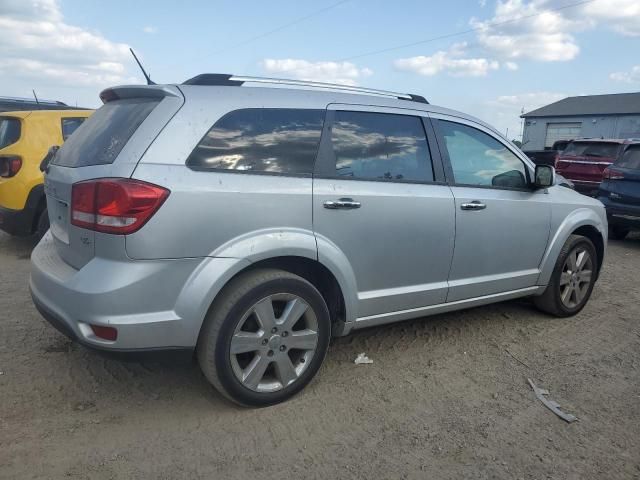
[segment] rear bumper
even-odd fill
[[[18,210],[10,209],[0,206],[0,229],[12,235],[19,236],[27,236],[32,234],[36,216],[39,212],[41,201],[44,197],[44,190],[42,185],[38,185],[32,189],[27,199],[24,209]]]
[[[117,260],[95,257],[78,271],[63,261],[57,253],[51,233],[47,233],[32,253],[30,287],[32,298],[37,308],[50,323],[67,336],[90,348],[122,354],[160,350],[194,350],[203,317],[188,310],[179,308],[179,304],[193,305],[198,302],[197,293],[185,287],[203,259],[189,259],[147,261]],[[107,341],[94,335],[91,325],[116,327],[118,334],[116,341]]]
[[[54,328],[70,339],[92,350],[109,357],[124,361],[140,361],[144,360],[153,361],[164,361],[185,363],[191,360],[194,354],[194,348],[184,347],[150,348],[128,349],[114,349],[106,348],[87,341],[82,336],[78,336],[70,325],[63,320],[50,310],[34,295],[32,290],[32,299],[37,310]]]

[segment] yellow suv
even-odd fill
[[[43,184],[43,174],[39,168],[50,147],[61,145],[85,119],[92,114],[94,110],[36,110],[32,111],[0,112],[0,228],[10,234],[22,236],[34,234],[42,236],[49,227]]]

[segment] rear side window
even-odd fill
[[[628,148],[624,153],[620,160],[619,160],[614,164],[619,167],[631,169],[640,170],[640,146],[634,146]]]
[[[614,158],[617,156],[620,146],[619,144],[604,142],[571,142],[562,153],[562,155],[569,156],[584,156],[599,157]]]
[[[159,103],[161,99],[155,98],[135,98],[112,101],[105,104],[83,123],[62,147],[54,159],[54,163],[60,166],[75,167],[109,164],[113,163],[123,147],[150,113]]]
[[[75,130],[87,119],[84,117],[68,117],[66,118],[62,118],[61,123],[62,132],[63,140],[66,141],[71,134],[75,132]]]
[[[414,116],[367,112],[336,111],[331,131],[331,136],[336,162],[336,175],[340,177],[376,180],[401,181],[430,181],[434,179],[430,153],[421,119]]]
[[[527,184],[527,177],[526,168],[523,162],[503,144],[490,135],[478,129],[458,123],[440,120],[438,123],[443,136],[456,184],[475,186],[489,186],[501,188],[525,188]]]
[[[9,117],[0,117],[0,148],[4,148],[12,144],[17,142],[20,138],[21,134],[21,125],[20,120],[15,118]]]
[[[207,133],[187,159],[187,165],[196,169],[202,169],[291,174],[312,174],[324,120],[324,110],[286,109],[263,109],[257,108],[236,110],[222,117]]]

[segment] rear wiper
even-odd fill
[[[60,146],[55,145],[50,147],[47,153],[43,159],[40,164],[40,171],[47,173],[48,173],[50,163],[57,153],[60,148]]]

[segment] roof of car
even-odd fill
[[[585,142],[591,142],[606,143],[625,144],[640,143],[640,139],[630,138],[632,139],[618,139],[596,138],[578,138],[580,139],[575,139],[570,142],[574,142],[578,143]]]
[[[575,96],[566,98],[523,114],[520,118],[539,117],[548,117],[590,115],[636,114],[640,114],[640,92],[629,93]]]
[[[46,110],[42,109],[40,110],[31,110],[9,111],[4,111],[0,112],[0,117],[14,117],[25,118],[29,116],[53,116],[57,117],[68,116],[89,116],[95,111],[88,109],[60,109]]]
[[[268,92],[270,98],[282,101],[294,98],[307,100],[312,104],[345,104],[364,105],[430,112],[456,117],[474,122],[482,125],[501,136],[503,135],[492,126],[481,120],[465,113],[442,107],[423,101],[417,101],[410,98],[399,98],[393,96],[394,92],[389,92],[385,95],[376,95],[374,90],[367,89],[350,91],[333,88],[335,86],[328,84],[321,86],[306,86],[302,84],[299,86],[284,84],[279,85],[266,83],[262,84],[247,81],[245,85],[224,84],[220,85],[206,85],[190,83],[185,83],[177,85],[184,93],[202,91],[202,89],[231,89],[229,97],[234,94],[252,97],[255,102],[262,105],[263,101],[256,98],[259,94]],[[411,96],[418,97],[413,94],[405,94]]]

